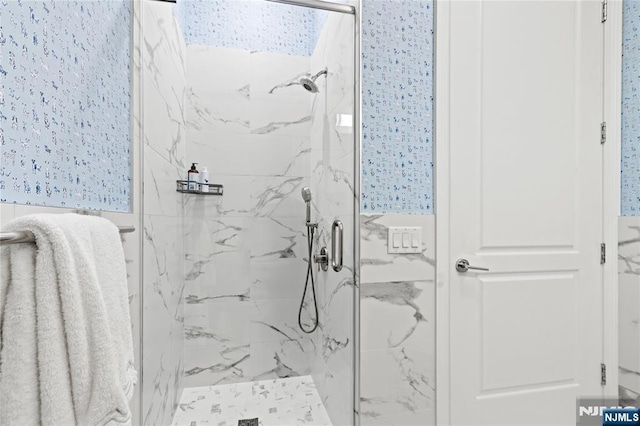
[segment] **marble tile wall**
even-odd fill
[[[359,416],[361,425],[435,425],[435,226],[433,186],[432,138],[433,98],[433,2],[429,0],[404,1],[362,0],[362,213],[360,220],[360,399]],[[387,254],[387,229],[391,226],[421,226],[423,230],[423,252],[418,254]]]
[[[619,281],[619,359],[620,371],[619,380],[621,386],[640,395],[640,311],[638,307],[640,303],[640,217],[619,217],[618,275]]]
[[[184,373],[184,204],[186,200],[182,194],[175,191],[175,181],[181,178],[186,170],[185,151],[186,47],[173,12],[172,4],[145,0],[142,4],[142,54],[143,144],[143,230],[142,245],[143,283],[143,332],[142,425],[169,425],[182,393]]]
[[[198,168],[208,167],[211,182],[224,185],[224,196],[186,195],[185,264],[185,384],[190,387],[270,379],[309,374],[310,339],[298,329],[297,317],[306,271],[306,238],[304,222],[305,208],[300,193],[302,187],[308,185],[310,162],[311,95],[300,87],[287,84],[309,73],[309,57],[190,44],[187,48],[187,162],[198,162]]]
[[[187,122],[187,161],[198,161],[209,169],[212,182],[225,185],[224,197],[190,196],[187,203],[186,260],[186,382],[189,387],[312,374],[326,408],[334,424],[353,424],[354,280],[353,276],[354,186],[353,93],[353,16],[330,15],[312,58],[189,44],[187,58],[188,105]],[[316,272],[320,327],[311,337],[298,329],[297,315],[304,284],[308,256],[304,223],[305,207],[299,192],[303,186],[310,186],[313,194],[312,215],[320,224],[315,238],[316,248],[327,244],[332,221],[339,217],[345,225],[345,268],[340,272]],[[292,82],[327,67],[329,76],[317,80],[321,92],[314,96]],[[302,321],[310,325],[311,299],[308,293]]]
[[[435,215],[361,215],[360,231],[361,235],[360,329],[361,360],[360,375],[360,425],[405,425],[414,424],[435,425]],[[423,230],[423,251],[419,254],[387,254],[387,229],[391,226],[421,226]]]
[[[311,125],[311,173],[310,188],[314,197],[312,205],[313,216],[318,223],[315,251],[324,246],[331,250],[331,227],[334,220],[341,220],[344,227],[344,268],[336,273],[331,267],[325,272],[317,270],[316,284],[319,309],[319,328],[312,336],[311,373],[321,398],[334,425],[354,425],[354,353],[356,346],[354,315],[356,293],[354,247],[355,207],[359,191],[354,185],[355,142],[353,124],[354,100],[354,42],[353,38],[354,24],[353,16],[335,13],[331,13],[328,17],[324,28],[311,59],[311,68],[313,72],[326,68],[328,76],[317,79],[319,93],[313,97],[313,105]],[[311,300],[307,297],[307,310],[311,309]]]

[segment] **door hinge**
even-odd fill
[[[603,363],[601,363],[601,385],[604,386],[607,384],[606,369],[606,365]]]
[[[600,262],[601,264],[605,264],[606,262],[606,245],[605,243],[601,243],[600,252]]]
[[[605,144],[607,137],[607,126],[606,122],[602,122],[601,125],[601,141],[600,139],[601,144]]]
[[[602,2],[602,6],[601,21],[603,24],[607,19],[608,15],[607,6],[607,0],[603,0]]]

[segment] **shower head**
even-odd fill
[[[303,187],[301,191],[302,197],[305,202],[310,202],[312,197],[310,188],[305,186],[306,187]]]
[[[304,89],[311,93],[318,93],[319,91],[318,87],[315,82],[308,78],[304,77],[300,79],[300,83]]]
[[[327,69],[325,68],[314,75],[310,77],[304,77],[299,80],[299,84],[306,90],[311,93],[318,93],[319,91],[317,84],[315,82],[318,77],[322,75],[327,75]]]

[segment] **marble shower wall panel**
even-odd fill
[[[353,57],[353,16],[330,13],[311,60],[311,68],[313,72],[326,68],[328,72],[327,77],[320,77],[317,82],[320,92],[313,97],[313,113],[311,127],[311,189],[314,197],[313,214],[319,225],[316,237],[316,249],[325,246],[330,247],[330,232],[333,221],[339,218],[344,224],[344,268],[340,271],[318,271],[316,281],[318,294],[320,327],[312,336],[312,349],[311,372],[319,393],[333,424],[346,425],[353,424],[354,348],[354,327],[353,318],[355,286],[353,249],[355,192],[354,187],[354,156],[353,111],[354,106]],[[307,310],[312,308],[308,303]]]
[[[373,424],[435,424],[435,346],[435,328],[434,323],[435,289],[433,281],[408,281],[361,284],[361,396],[360,405],[361,425]],[[400,423],[398,416],[413,420]]]
[[[186,47],[182,38],[170,5],[157,4],[150,2],[144,2],[143,36],[144,34],[143,69],[144,75],[143,94],[145,110],[144,145],[153,150],[168,163],[175,167],[186,170],[184,162],[185,104],[186,65],[185,58]],[[149,210],[145,202],[145,213],[154,213],[166,215],[176,215],[172,211],[160,212],[154,209]]]
[[[360,294],[361,330],[361,382],[360,417],[362,425],[435,424],[435,217],[428,215],[361,215],[361,290]],[[387,231],[389,226],[423,226],[423,250],[421,254],[409,255],[387,254]]]
[[[433,2],[429,0],[388,2],[381,0],[363,0],[362,45],[363,110],[362,183],[362,211],[368,214],[360,215],[360,421],[363,426],[380,425],[435,424],[435,217],[427,214],[433,213],[432,157],[433,63]],[[389,226],[422,226],[423,251],[416,254],[387,254],[387,232]]]
[[[386,215],[379,215],[367,214],[361,216],[361,283],[404,281],[420,281],[434,276],[435,262],[436,255],[435,250],[435,216],[427,215],[396,214]],[[387,233],[390,226],[422,226],[422,234],[423,248],[421,253],[411,254],[387,254]]]
[[[166,424],[171,418],[175,409],[176,399],[180,397],[179,380],[182,373],[182,343],[183,339],[180,297],[183,278],[182,239],[181,219],[176,217],[144,215],[143,263],[144,267],[143,308],[143,374],[143,406],[144,424]]]
[[[289,84],[309,72],[309,58],[208,46],[188,45],[187,53],[187,162],[199,162],[198,168],[208,167],[211,182],[225,185],[223,197],[186,195],[186,229],[185,380],[188,386],[200,386],[303,375],[309,373],[309,340],[297,327],[297,313],[306,271],[306,238],[304,224],[304,204],[300,195],[301,188],[308,184],[310,154],[311,98],[301,87]]]
[[[235,134],[309,136],[310,120],[309,110],[310,98],[300,86],[286,86],[309,72],[309,58],[195,45],[188,45],[188,93],[189,101],[187,118],[189,131],[220,132]],[[215,141],[224,140],[224,137],[218,136]]]
[[[170,3],[142,2],[143,47],[142,52],[143,100],[144,203],[143,228],[143,299],[144,305],[143,320],[143,423],[147,425],[170,424],[182,392],[184,372],[184,217],[183,195],[175,191],[175,180],[182,178],[186,169],[185,152],[186,47]]]
[[[640,306],[640,217],[619,217],[619,251],[618,255],[619,299],[619,341],[620,385],[635,392],[640,394],[640,380],[638,375],[640,371],[640,316],[638,306]]]

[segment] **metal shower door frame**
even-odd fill
[[[350,5],[320,0],[265,0],[272,2],[305,7],[335,12],[350,14],[356,15],[356,8]]]
[[[354,51],[354,67],[353,82],[354,92],[353,96],[354,102],[353,116],[354,182],[354,219],[353,223],[354,253],[353,277],[354,284],[353,322],[354,326],[353,335],[354,346],[353,359],[353,382],[352,403],[354,414],[353,425],[360,426],[360,296],[360,287],[359,283],[360,271],[360,211],[361,181],[360,169],[361,163],[361,44],[360,32],[361,24],[360,2],[358,0],[355,6],[319,0],[265,0],[271,2],[317,9],[354,15],[353,35]]]

